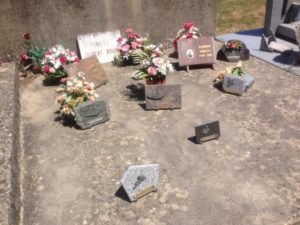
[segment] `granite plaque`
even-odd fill
[[[66,71],[69,76],[73,76],[75,77],[78,73],[82,73],[85,75],[86,81],[90,82],[94,82],[95,88],[99,87],[104,84],[108,82],[108,78],[103,68],[99,62],[96,56],[91,56],[91,57],[84,59],[80,62],[77,64],[72,64],[64,66],[64,67]]]
[[[244,82],[241,77],[234,75],[225,75],[222,87],[225,92],[234,94],[238,95],[242,95],[246,88],[244,84]]]
[[[124,174],[121,180],[121,183],[131,202],[132,201],[136,201],[140,198],[153,191],[156,191],[158,187],[159,177],[159,165],[157,164],[147,164],[149,165],[144,165],[130,166]]]
[[[202,37],[198,39],[189,38],[191,39],[183,39],[178,41],[178,48],[179,64],[180,66],[201,65],[208,65],[215,64],[216,62],[216,58],[215,45],[213,37]]]
[[[206,141],[208,141],[214,139],[218,139],[220,136],[220,130],[219,121],[214,121],[216,122],[209,123],[196,127],[195,126],[196,138],[196,142],[197,144],[201,144]]]
[[[181,85],[146,85],[145,88],[145,92],[146,110],[150,110],[169,109],[180,109],[181,107],[182,102],[181,89]]]
[[[105,100],[95,99],[97,100],[85,102],[80,104],[74,108],[75,116],[76,123],[80,128],[85,129],[89,128],[100,123],[106,122],[110,117],[109,109],[107,104]]]
[[[116,52],[117,44],[117,38],[121,36],[119,31],[116,31],[112,32],[103,32],[86,34],[82,35],[78,35],[77,38],[79,48],[81,57],[83,59],[90,57],[94,55],[98,57],[99,62],[102,63],[112,62]]]

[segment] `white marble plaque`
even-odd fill
[[[78,44],[81,57],[83,59],[96,55],[100,63],[107,63],[113,61],[114,56],[115,56],[117,45],[117,38],[121,36],[120,31],[115,31],[113,32],[102,32],[79,35],[77,37]]]

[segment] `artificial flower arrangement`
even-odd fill
[[[32,39],[32,37],[30,33],[27,32],[23,34],[23,39],[21,44],[24,51],[20,56],[20,63],[22,67],[21,69],[21,73],[20,75],[25,77],[30,76],[34,76],[35,73],[40,73],[41,69],[40,65],[46,51],[46,48],[40,48],[34,45]]]
[[[85,81],[85,76],[79,73],[78,73],[76,77],[69,77],[62,80],[63,84],[62,87],[58,88],[55,92],[62,94],[56,98],[56,102],[60,104],[61,104],[60,113],[61,117],[65,119],[75,119],[74,107],[75,107],[79,104],[87,101],[91,101],[95,100],[98,96],[95,92],[94,88],[94,84],[89,82]]]
[[[225,70],[218,72],[217,77],[214,81],[215,86],[216,85],[219,85],[223,83],[225,75],[227,74],[239,76],[241,77],[245,72],[244,70],[242,61],[239,61],[235,66],[227,67]]]
[[[136,60],[140,62],[140,64],[138,68],[135,72],[135,74],[136,78],[141,79],[145,79],[148,84],[155,84],[164,83],[167,76],[169,72],[173,72],[173,68],[172,64],[161,57],[154,54],[155,55],[150,55],[150,56],[143,52],[140,52],[141,56],[134,55],[136,56],[134,57],[140,57],[140,60]]]
[[[47,79],[53,80],[57,80],[63,78],[67,76],[67,74],[63,67],[63,65],[69,65],[67,64],[77,63],[80,61],[78,56],[76,55],[75,51],[70,51],[69,49],[65,49],[62,45],[57,45],[45,51],[44,57],[41,63],[42,67],[42,71],[43,71],[46,78]]]
[[[250,52],[249,50],[243,42],[239,40],[229,40],[228,42],[224,44],[221,50],[228,61],[233,62],[237,62],[240,60],[248,60],[250,56]]]
[[[193,25],[193,22],[189,21],[185,23],[183,28],[179,30],[176,37],[173,42],[173,46],[176,51],[178,46],[178,41],[182,39],[187,39],[192,38],[197,39],[202,35],[199,33],[199,29]]]
[[[117,54],[114,59],[114,63],[118,65],[122,65],[135,64],[135,62],[133,62],[132,57],[138,49],[139,50],[143,49],[150,44],[148,39],[143,37],[139,34],[134,32],[132,28],[127,28],[123,34],[122,32],[122,36],[117,39],[118,46],[117,47]]]

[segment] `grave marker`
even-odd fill
[[[117,44],[117,38],[121,36],[119,31],[115,31],[113,32],[102,32],[86,34],[82,35],[78,35],[77,38],[78,43],[81,57],[83,59],[96,55],[100,63],[105,63],[113,61],[114,56],[116,52]]]
[[[181,85],[146,85],[145,88],[145,93],[146,109],[149,110],[170,109],[180,109],[181,107],[182,102],[181,91]]]
[[[101,123],[105,122],[110,119],[110,115],[108,106],[106,102],[106,101],[99,99],[95,99],[97,100],[85,102],[80,104],[74,108],[76,122],[79,127],[83,129],[86,129]]]
[[[157,164],[149,164],[147,165],[130,166],[124,174],[121,180],[121,183],[131,202],[132,201],[136,201],[140,198],[151,192],[156,191],[158,187],[159,175],[159,165]]]
[[[219,121],[214,121],[216,122],[209,123],[196,127],[195,128],[196,138],[196,142],[197,144],[201,144],[206,141],[208,141],[214,139],[218,139],[220,136],[220,130]]]
[[[234,94],[239,95],[241,96],[245,90],[246,88],[244,84],[244,82],[241,77],[239,77],[235,75],[225,75],[222,87],[225,92]]]

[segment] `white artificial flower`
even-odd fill
[[[161,67],[164,62],[164,59],[160,58],[161,57],[157,57],[152,60],[153,64],[157,67]]]

